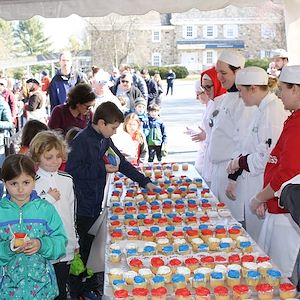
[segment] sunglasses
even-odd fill
[[[123,83],[129,83],[129,81],[123,80],[120,81]]]
[[[216,109],[212,114],[211,118],[209,120],[209,127],[213,127],[214,125],[214,118],[218,115],[219,111],[219,110]]]

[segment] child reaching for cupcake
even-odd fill
[[[6,158],[2,166],[1,176],[6,188],[7,194],[0,200],[0,270],[1,299],[54,299],[58,294],[58,289],[54,270],[50,260],[54,260],[58,259],[65,254],[67,240],[62,222],[55,208],[48,202],[38,197],[34,189],[36,173],[34,163],[29,157],[21,154],[15,154]]]

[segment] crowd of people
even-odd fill
[[[9,88],[7,78],[0,77],[0,138],[3,133],[1,163],[1,173],[3,198],[0,202],[1,223],[0,228],[1,277],[1,298],[29,299],[33,297],[40,299],[67,299],[68,295],[73,299],[101,299],[104,270],[96,270],[94,274],[89,273],[87,268],[94,237],[89,231],[101,215],[105,188],[108,174],[119,171],[152,192],[156,186],[135,168],[141,163],[161,161],[166,152],[167,140],[166,128],[160,117],[160,108],[163,90],[159,73],[152,78],[145,68],[139,74],[126,65],[121,65],[110,74],[95,65],[89,74],[83,74],[72,67],[72,58],[70,52],[63,52],[60,56],[60,68],[51,80],[47,71],[43,71],[40,78],[33,77],[26,79],[23,87],[17,92]],[[79,274],[70,272],[72,261],[79,257],[85,270]],[[6,150],[14,130],[20,135],[20,141],[14,141],[14,153]],[[118,157],[117,164],[108,159],[111,152]],[[33,270],[26,269],[28,265],[33,266]]]
[[[283,273],[287,277],[297,284],[299,279],[298,268],[298,256],[300,248],[300,230],[296,222],[299,224],[299,205],[295,205],[299,182],[300,165],[297,157],[300,149],[299,138],[300,79],[300,65],[289,66],[286,50],[280,49],[274,52],[272,67],[276,68],[276,72],[272,69],[268,69],[268,74],[264,69],[254,66],[244,68],[245,59],[240,53],[233,51],[222,51],[214,67],[201,73],[200,80],[195,83],[196,98],[206,105],[206,110],[199,132],[194,132],[188,128],[187,133],[191,134],[191,139],[200,143],[200,145],[195,164],[196,168],[206,181],[216,197],[227,205],[235,219],[241,223],[250,235],[271,258]],[[287,190],[291,191],[289,195]]]

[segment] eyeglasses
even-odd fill
[[[215,109],[217,110],[213,111],[213,112],[210,119],[209,120],[209,127],[213,127],[214,125],[214,118],[218,115],[219,111],[220,110]]]
[[[206,90],[208,93],[210,91],[213,86],[214,85],[205,85],[207,86],[202,86],[202,88]]]
[[[129,83],[129,81],[123,80],[120,81],[123,83]]]

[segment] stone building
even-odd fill
[[[212,11],[201,11],[194,9],[184,13],[162,14],[151,12],[142,16],[121,16],[113,14],[102,18],[90,18],[90,27],[92,39],[92,59],[94,64],[102,66],[108,70],[121,63],[135,64],[139,66],[184,65],[191,71],[199,71],[214,64],[220,51],[227,48],[234,48],[239,50],[248,58],[269,58],[272,50],[278,48],[286,48],[285,28],[283,10],[271,3],[262,7],[245,7],[241,8],[230,6],[223,9]]]

